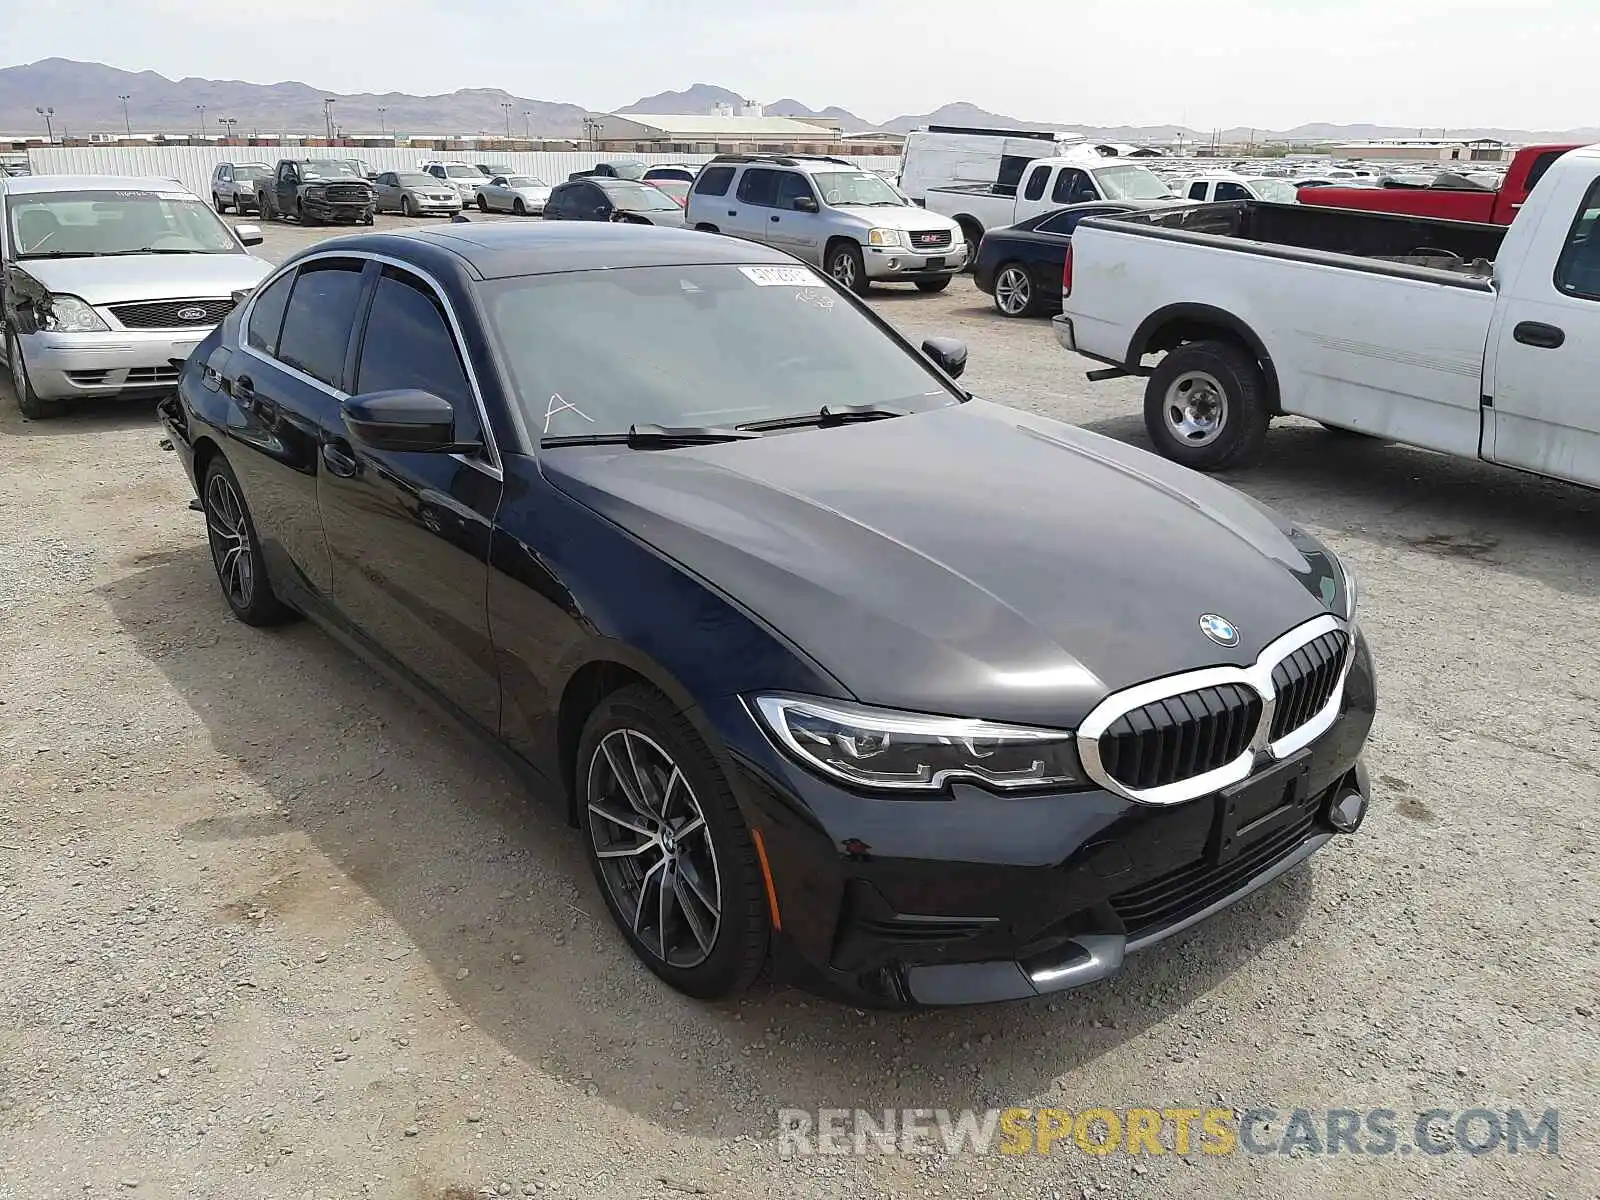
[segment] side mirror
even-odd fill
[[[796,197],[793,203],[793,211],[815,214],[820,211],[818,202],[814,197],[806,196]]]
[[[922,342],[922,352],[952,378],[958,378],[964,371],[969,353],[966,344],[959,339],[944,337],[931,337]]]
[[[438,453],[457,452],[473,448],[455,441],[453,406],[446,400],[424,390],[402,389],[348,397],[341,406],[341,416],[346,427],[356,440],[376,450],[403,452]]]
[[[238,224],[233,228],[243,245],[248,246],[260,245],[264,240],[263,232],[257,224]]]

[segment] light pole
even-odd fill
[[[532,141],[531,128],[531,111],[525,109],[522,114],[524,118],[526,139],[530,142]]]
[[[198,114],[198,134],[200,139],[204,140],[205,117],[205,113],[207,106],[203,104],[196,104],[195,108]]]
[[[508,142],[512,139],[511,125],[511,114],[513,106],[511,102],[500,102],[505,115],[505,121],[506,137]]]
[[[36,106],[35,112],[42,116],[46,125],[47,131],[47,141],[53,144],[55,139],[53,131],[53,125],[52,121],[54,112],[53,106],[49,107],[40,107]]]
[[[385,137],[387,136],[386,117],[387,108],[383,106],[379,106],[377,110],[380,120],[380,128],[381,134]]]
[[[330,145],[334,139],[334,129],[332,115],[333,106],[336,102],[334,98],[326,98],[323,100],[327,141]]]
[[[124,116],[126,136],[130,139],[132,138],[128,106],[131,96],[130,94],[119,94],[118,98],[121,103]]]
[[[231,140],[233,136],[233,129],[237,123],[237,119],[224,117],[225,118],[218,118],[219,124],[224,127],[224,140],[227,141]]]

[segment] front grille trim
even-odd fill
[[[1107,790],[1137,803],[1159,806],[1185,803],[1247,779],[1262,756],[1281,761],[1302,749],[1326,732],[1337,718],[1356,645],[1354,631],[1348,623],[1331,614],[1324,614],[1291,630],[1268,645],[1251,665],[1212,667],[1165,677],[1113,693],[1097,705],[1078,727],[1077,741],[1080,758],[1088,777]],[[1262,700],[1245,750],[1232,760],[1198,774],[1146,787],[1131,786],[1114,776],[1103,757],[1101,739],[1120,721],[1147,707],[1197,693],[1231,686],[1247,688]],[[1282,663],[1335,632],[1343,638],[1343,650],[1331,691],[1318,709],[1281,733],[1276,720],[1278,694],[1273,675]]]
[[[953,243],[953,237],[950,230],[915,230],[910,232],[909,239],[913,249],[942,249],[949,248]]]
[[[108,305],[109,311],[126,330],[161,330],[188,329],[208,331],[223,320],[235,306],[231,297],[209,297],[203,298],[127,302]],[[205,316],[192,320],[180,319],[177,315],[180,311],[193,308],[205,309]]]

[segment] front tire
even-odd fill
[[[410,195],[402,195],[400,210],[402,216],[408,218],[414,218],[416,215],[416,210]]]
[[[224,597],[236,617],[247,625],[266,626],[283,622],[294,614],[276,598],[269,582],[257,534],[234,474],[220,453],[208,463],[202,483],[202,503],[214,568]]]
[[[1025,266],[1020,263],[1013,262],[1004,265],[995,277],[993,302],[1000,315],[1009,318],[1025,318],[1037,311],[1037,300],[1032,279]]]
[[[519,198],[514,201],[513,208],[514,215],[524,218],[527,214],[526,204]]]
[[[919,281],[915,284],[919,291],[925,293],[937,293],[945,291],[950,283],[950,277],[940,279]]]
[[[480,212],[485,214],[489,212],[489,206],[486,198],[480,193],[476,200],[477,206]]]
[[[853,242],[844,241],[835,244],[828,252],[828,274],[839,284],[858,296],[865,296],[870,289],[870,282],[867,277],[861,248]]]
[[[700,999],[715,1000],[745,992],[768,958],[769,922],[753,840],[720,768],[689,720],[665,696],[645,685],[633,685],[607,696],[588,718],[580,742],[575,784],[586,853],[612,917],[637,956],[655,974],[676,989]]]
[[[222,200],[219,194],[213,192],[213,203],[215,211],[220,214],[226,214],[228,210],[227,204]]]
[[[1270,420],[1266,381],[1260,366],[1248,351],[1234,343],[1210,340],[1187,343],[1168,353],[1149,378],[1145,398],[1145,428],[1160,453],[1178,463],[1202,471],[1217,471],[1250,464],[1261,454]]]
[[[20,411],[24,417],[34,420],[52,419],[61,416],[66,408],[61,400],[45,400],[38,396],[31,383],[23,356],[20,342],[8,329],[5,334],[5,345],[6,357],[12,385]]]

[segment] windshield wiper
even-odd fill
[[[541,439],[541,447],[596,445],[625,445],[631,448],[657,448],[711,444],[760,437],[760,433],[746,429],[708,426],[668,427],[648,423],[632,425],[626,433],[595,434],[548,437]]]
[[[105,252],[84,251],[54,249],[19,253],[18,257],[19,261],[24,260],[64,258],[92,257],[104,256]]]
[[[741,424],[737,429],[747,431],[764,431],[812,426],[830,426],[856,422],[894,418],[908,415],[905,410],[870,404],[825,406],[816,412],[800,414]]]
[[[210,251],[191,249],[165,248],[143,248],[104,252],[100,252],[99,256],[111,257],[122,256],[149,255],[171,255],[205,253]]]

